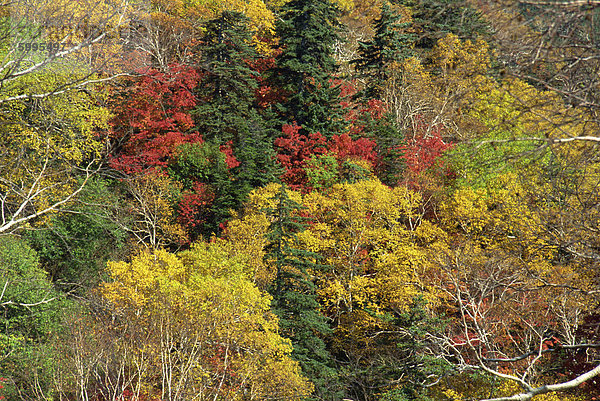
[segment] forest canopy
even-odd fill
[[[586,401],[600,398],[600,5],[597,1],[437,0],[112,0],[58,1],[0,0],[0,400],[239,401]]]

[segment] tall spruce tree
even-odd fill
[[[390,0],[394,3],[407,7],[411,10],[414,31],[419,33],[415,41],[415,47],[417,51],[424,52],[434,47],[438,40],[450,33],[457,35],[460,39],[475,39],[480,36],[488,40],[491,33],[490,25],[472,3],[467,0]]]
[[[330,0],[291,0],[282,7],[281,17],[277,26],[277,32],[280,38],[281,53],[277,58],[277,65],[271,76],[274,84],[283,90],[285,100],[277,107],[285,124],[295,122],[302,127],[305,134],[319,132],[327,137],[341,132],[345,126],[340,103],[340,87],[331,83],[338,68],[334,55],[334,44],[341,40],[338,34],[339,26],[338,18],[339,10]]]
[[[264,211],[274,220],[269,228],[266,261],[275,265],[276,277],[270,292],[273,297],[273,311],[280,317],[280,328],[283,335],[291,339],[293,346],[292,356],[299,362],[304,373],[315,385],[315,399],[324,400],[339,400],[339,386],[336,373],[332,366],[333,362],[322,337],[331,331],[324,317],[320,312],[315,283],[312,281],[310,271],[324,267],[316,263],[318,255],[312,252],[299,249],[297,245],[297,235],[306,228],[297,212],[302,206],[289,198],[285,186],[281,185],[280,189],[275,196],[276,206]]]
[[[412,25],[408,22],[400,22],[402,16],[394,11],[388,2],[384,1],[381,8],[380,17],[373,21],[374,37],[368,41],[359,41],[359,58],[352,61],[357,71],[367,82],[365,90],[361,92],[361,97],[370,98],[380,98],[384,86],[389,76],[389,64],[395,61],[400,61],[413,55],[413,45],[417,36],[406,31]]]
[[[228,141],[236,141],[248,131],[248,118],[252,116],[252,106],[255,98],[254,91],[257,87],[256,74],[248,64],[258,57],[256,50],[250,45],[251,35],[247,25],[249,19],[239,12],[224,11],[220,16],[207,22],[205,26],[205,34],[199,47],[200,55],[200,69],[204,75],[196,93],[200,103],[194,111],[197,129],[201,132],[206,140],[214,140],[224,143]]]
[[[249,65],[260,56],[251,44],[252,35],[248,27],[249,19],[241,13],[225,10],[220,16],[206,23],[204,36],[200,48],[200,68],[204,75],[196,93],[200,103],[194,111],[197,129],[211,146],[230,148],[233,155],[239,164],[230,170],[235,184],[216,189],[216,205],[220,204],[220,198],[227,199],[227,209],[215,212],[216,216],[227,216],[229,208],[239,206],[251,189],[273,182],[278,173],[273,148],[273,141],[277,131],[268,128],[265,120],[256,107],[257,74]]]
[[[373,21],[373,29],[375,33],[371,41],[359,41],[359,58],[351,61],[360,77],[364,78],[366,82],[364,89],[358,92],[355,98],[364,101],[371,99],[381,99],[391,74],[390,65],[394,62],[400,61],[414,55],[413,46],[417,36],[409,31],[411,22],[401,22],[401,16],[388,1],[383,1],[381,8],[380,16]],[[364,115],[365,131],[370,133],[376,140],[378,147],[379,159],[377,175],[387,185],[396,185],[404,168],[400,147],[405,137],[392,114],[386,113],[383,118],[374,119],[368,114]]]
[[[225,10],[219,17],[208,22],[205,27],[206,32],[200,47],[201,56],[200,63],[201,69],[205,74],[197,93],[200,103],[194,111],[197,129],[201,132],[206,140],[222,145],[231,142],[236,157],[240,163],[239,174],[250,182],[251,187],[262,185],[273,181],[274,155],[272,141],[276,131],[268,128],[265,120],[256,107],[257,74],[249,65],[260,56],[251,44],[252,36],[248,26],[249,19],[241,13]]]

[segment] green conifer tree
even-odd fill
[[[200,68],[204,75],[196,94],[199,100],[199,104],[194,111],[196,129],[200,131],[208,144],[213,147],[227,146],[231,148],[232,154],[239,165],[231,168],[232,184],[221,181],[222,185],[214,190],[217,197],[213,209],[221,205],[226,209],[213,211],[217,224],[229,215],[229,209],[239,206],[253,188],[262,186],[274,180],[277,173],[273,143],[276,131],[268,128],[265,120],[256,107],[255,91],[257,87],[257,74],[249,64],[260,56],[251,44],[252,38],[248,25],[249,19],[241,13],[225,10],[220,16],[206,23],[204,36],[200,48]],[[215,182],[205,182],[214,186]]]
[[[417,36],[413,33],[409,32],[410,22],[400,22],[402,16],[385,0],[381,7],[380,17],[373,21],[373,29],[375,33],[371,41],[359,41],[359,57],[351,62],[359,74],[366,82],[365,88],[357,93],[355,98],[364,101],[371,99],[381,99],[386,84],[391,75],[390,68],[390,63],[414,56],[414,43]],[[388,113],[379,119],[374,119],[368,114],[364,115],[365,131],[376,138],[380,160],[377,173],[379,178],[388,185],[396,185],[404,168],[399,147],[404,139],[402,131],[397,125],[392,114]]]
[[[276,267],[276,279],[270,291],[273,297],[273,311],[280,317],[280,327],[282,334],[292,340],[293,348],[292,356],[300,363],[304,373],[315,385],[315,399],[326,400],[339,400],[338,393],[337,375],[332,366],[332,358],[327,349],[322,337],[331,331],[324,317],[319,310],[320,306],[316,298],[316,287],[311,278],[311,272],[324,266],[317,264],[318,255],[312,252],[302,250],[297,247],[297,234],[306,229],[297,211],[302,207],[288,197],[286,188],[282,185],[279,192],[275,196],[276,206],[264,211],[274,219],[269,229],[266,260]]]
[[[257,59],[258,55],[255,49],[251,45],[251,34],[247,25],[249,19],[239,12],[225,11],[217,18],[207,22],[205,26],[205,34],[199,47],[200,55],[200,69],[204,75],[196,93],[200,103],[194,111],[197,129],[201,132],[206,140],[213,140],[223,143],[230,141],[238,142],[241,136],[248,133],[248,119],[254,116],[252,106],[255,98],[254,91],[257,87],[256,74],[250,67],[249,63]]]
[[[478,37],[482,37],[487,40],[490,34],[490,26],[481,13],[468,0],[392,0],[392,3],[399,4],[407,7],[411,10],[414,29],[419,34],[415,42],[415,49],[424,52],[434,47],[437,41],[449,33],[453,33],[462,39],[469,39],[473,40]]]
[[[406,32],[411,23],[400,23],[401,16],[393,10],[387,1],[382,4],[380,17],[373,21],[374,37],[368,41],[359,41],[359,58],[352,61],[356,69],[367,81],[365,89],[359,96],[367,98],[379,98],[386,81],[389,77],[389,66],[391,62],[403,60],[413,55],[413,44],[416,39],[416,35]]]
[[[339,12],[335,5],[328,0],[291,0],[282,7],[281,17],[277,29],[280,40],[281,53],[277,59],[277,65],[271,76],[274,85],[283,90],[285,99],[277,106],[284,123],[297,123],[305,133],[320,133],[327,137],[341,132],[345,126],[340,103],[340,87],[332,84],[332,79],[339,68],[334,57],[334,45],[341,40],[338,34],[339,24],[337,19]]]

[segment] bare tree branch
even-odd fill
[[[600,374],[600,364],[593,369],[569,381],[563,383],[550,385],[544,385],[539,387],[533,388],[529,391],[508,397],[493,398],[480,400],[483,401],[526,401],[531,399],[535,396],[551,392],[568,390],[576,387]]]

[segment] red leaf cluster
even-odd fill
[[[123,391],[122,395],[117,399],[120,401],[161,401],[161,397],[151,397],[147,395],[141,394],[137,397],[136,393],[129,388],[128,388]]]
[[[305,192],[311,189],[307,186],[308,179],[305,169],[307,163],[314,155],[333,154],[340,164],[348,159],[359,159],[366,160],[373,164],[377,161],[377,155],[375,151],[376,144],[373,140],[366,138],[361,138],[354,140],[346,133],[339,135],[335,135],[328,141],[319,133],[304,134],[300,130],[300,125],[283,125],[284,136],[276,139],[274,144],[279,148],[278,161],[286,169],[281,179],[293,189]]]
[[[124,92],[117,94],[113,111],[116,115],[112,121],[113,137],[116,143],[122,143],[122,147],[112,160],[113,167],[128,173],[135,173],[147,168],[165,166],[177,147],[184,143],[202,142],[200,133],[189,131],[194,127],[194,122],[189,112],[195,107],[197,102],[193,92],[200,79],[199,75],[192,67],[173,65],[168,72],[162,72],[152,69],[143,72],[140,78]]]
[[[233,153],[233,141],[229,141],[225,144],[220,146],[220,150],[225,156],[225,160],[226,164],[230,170],[231,169],[234,168],[240,165],[240,162],[238,161]]]
[[[315,154],[323,154],[327,152],[327,141],[323,135],[319,133],[313,133],[305,134],[300,132],[301,127],[295,124],[291,125],[284,125],[282,129],[284,136],[275,140],[275,146],[280,149],[277,156],[279,163],[286,169],[281,179],[292,188],[290,189],[299,190],[306,188],[307,178],[304,168],[308,160]]]
[[[340,135],[334,135],[328,145],[330,151],[335,154],[338,161],[342,161],[350,159],[359,159],[366,160],[373,164],[377,161],[376,145],[375,141],[364,137],[356,140],[352,139],[349,134],[345,133]]]
[[[185,226],[189,228],[193,228],[199,225],[203,220],[201,215],[203,210],[208,211],[207,209],[214,200],[214,196],[207,185],[196,181],[192,190],[184,193],[179,204],[179,221]]]
[[[406,145],[402,145],[400,148],[404,153],[403,158],[406,164],[408,172],[413,176],[419,175],[422,172],[436,165],[444,152],[453,147],[452,143],[447,143],[442,139],[443,129],[442,125],[436,125],[430,126],[421,121],[418,125],[413,137]]]

